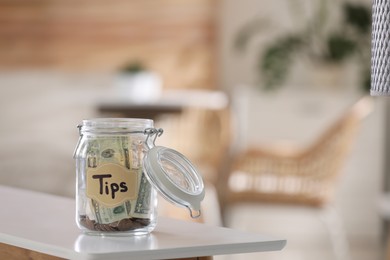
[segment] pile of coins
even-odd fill
[[[97,222],[94,220],[89,219],[87,215],[81,215],[79,221],[79,223],[85,227],[90,230],[109,232],[126,231],[133,230],[145,227],[149,225],[150,223],[150,219],[138,218],[126,218],[119,221],[116,221],[109,224],[101,224]]]

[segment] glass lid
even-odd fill
[[[160,193],[164,198],[175,204],[186,207],[190,210],[191,217],[195,218],[200,216],[200,204],[205,195],[204,186],[202,179],[200,175],[192,164],[184,155],[172,149],[160,146],[155,146],[148,151],[144,159],[144,167],[147,175],[152,184]]]

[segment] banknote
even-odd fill
[[[107,207],[103,206],[95,200],[91,199],[90,201],[90,205],[93,211],[94,215],[94,219],[100,224],[107,224],[127,218],[130,216],[131,208],[131,203],[130,201],[126,201],[120,205],[113,207]]]
[[[144,172],[141,172],[141,176],[138,194],[134,210],[134,217],[144,218],[151,214],[151,209],[152,204],[151,199],[152,189],[151,185],[147,179]]]
[[[129,161],[125,159],[126,153],[124,149],[125,142],[124,138],[117,136],[111,136],[107,137],[100,137],[94,140],[96,147],[98,147],[98,151],[97,155],[98,165],[106,163],[114,163],[122,165],[128,168],[129,165],[126,165],[126,161]]]
[[[97,140],[91,140],[87,148],[87,167],[90,168],[96,168],[98,164],[98,157],[99,149]]]

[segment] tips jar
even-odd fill
[[[168,148],[155,146],[155,139],[162,134],[162,129],[154,129],[153,120],[140,119],[103,118],[99,119],[83,120],[82,124],[78,126],[80,135],[75,154],[77,179],[76,184],[76,222],[79,228],[87,234],[106,235],[129,235],[148,234],[154,229],[157,223],[157,189],[166,198],[177,205],[186,207],[190,210],[191,216],[200,216],[200,202],[204,197],[204,189],[202,180],[195,168],[184,156],[175,151],[179,159],[175,158],[167,163],[166,157],[162,156]],[[149,171],[147,165],[158,165]],[[151,150],[156,155],[147,157]],[[156,172],[160,181],[154,181]],[[180,180],[172,176],[182,176]],[[184,172],[180,169],[189,169]]]

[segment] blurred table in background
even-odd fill
[[[140,102],[135,99],[132,99],[122,95],[112,96],[100,101],[96,105],[96,109],[99,114],[103,116],[114,117],[143,118],[154,119],[163,114],[177,114],[182,112],[186,107],[195,107],[211,109],[211,110],[216,109],[227,108],[229,101],[227,95],[221,91],[196,90],[190,89],[192,90],[185,90],[165,91],[158,99]]]
[[[100,103],[97,107],[98,113],[104,115],[111,115],[113,116],[118,115],[118,117],[137,118],[143,118],[154,119],[161,114],[181,113],[183,106],[179,104],[172,104],[160,102],[146,103],[137,103],[118,101],[111,101],[113,102]]]

